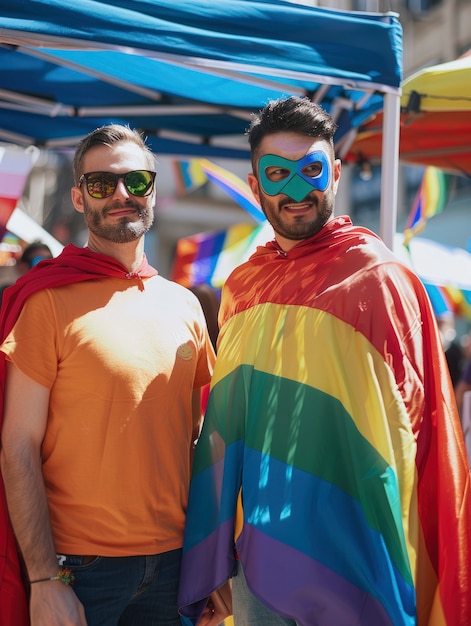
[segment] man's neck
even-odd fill
[[[127,243],[116,243],[97,237],[90,232],[87,246],[91,251],[106,255],[113,258],[124,266],[130,272],[135,272],[142,262],[144,254],[144,237]]]

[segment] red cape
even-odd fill
[[[157,274],[157,270],[151,267],[145,258],[136,272],[130,273],[117,261],[110,257],[92,252],[86,248],[78,248],[70,243],[57,258],[41,262],[4,292],[0,315],[0,344],[6,338],[13,327],[28,297],[41,289],[56,287],[81,281],[112,277],[127,279],[148,278]],[[0,624],[7,626],[29,626],[29,618],[26,594],[21,575],[20,562],[15,539],[8,514],[3,480],[0,475]],[[5,379],[5,355],[0,351],[0,429],[3,421],[3,399]]]

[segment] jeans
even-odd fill
[[[177,597],[181,557],[181,549],[160,554],[145,556],[111,557],[87,557],[67,555],[61,566],[72,569],[75,579],[72,588],[84,606],[88,626],[182,626],[177,607]]]
[[[255,597],[249,590],[240,560],[237,569],[237,573],[232,579],[232,590],[233,608],[234,626],[296,626],[296,621],[291,619],[286,619],[279,616],[272,612]]]

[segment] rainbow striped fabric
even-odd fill
[[[349,218],[336,218],[316,235],[283,254],[273,242],[258,250],[249,261],[235,270],[224,285],[220,316],[221,326],[217,359],[203,431],[197,446],[190,493],[179,599],[180,611],[195,624],[209,595],[231,577],[236,561],[234,545],[252,592],[277,614],[294,619],[301,626],[464,626],[471,623],[470,474],[447,368],[429,301],[418,278],[399,262],[372,232],[352,226]]]

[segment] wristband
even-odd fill
[[[72,585],[74,581],[74,576],[71,569],[65,568],[61,568],[55,576],[39,579],[29,582],[32,584],[49,581],[58,580],[62,582],[67,585]]]

